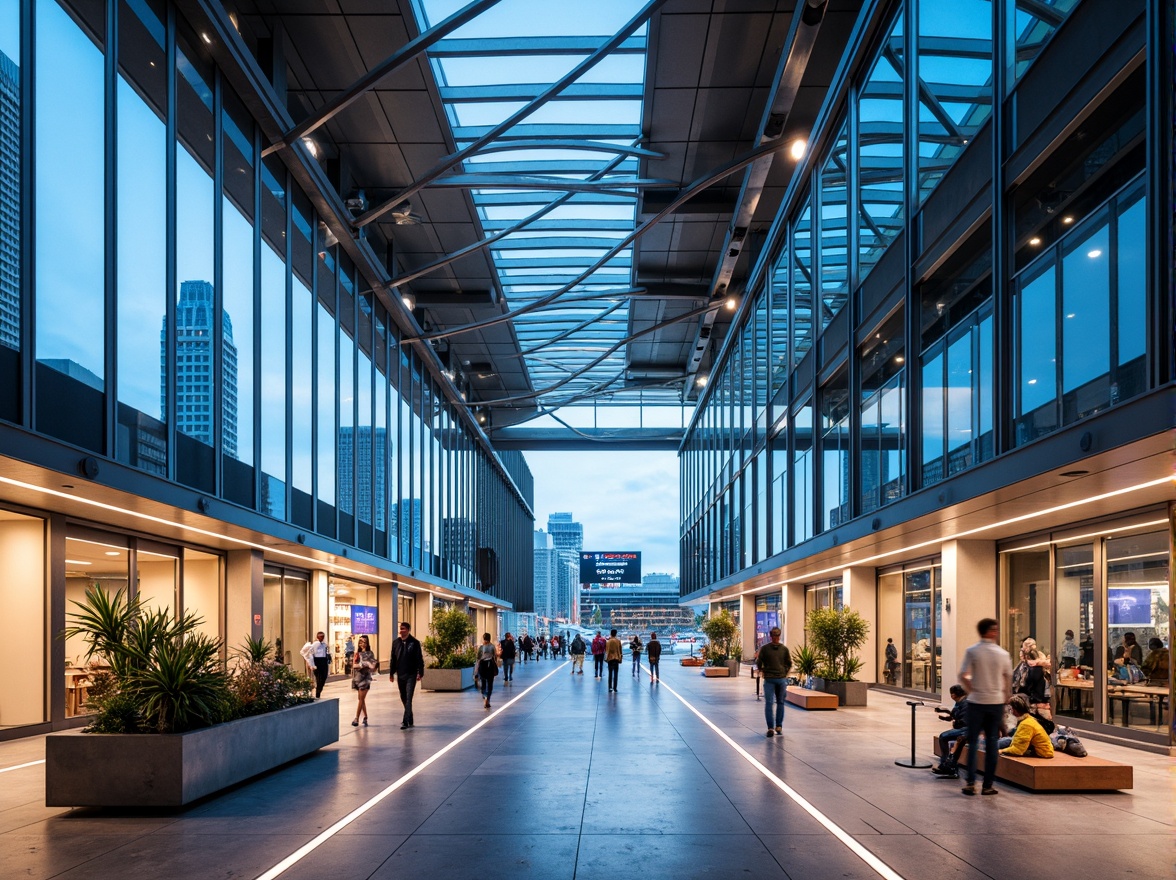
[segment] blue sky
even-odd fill
[[[551,512],[570,512],[584,527],[584,549],[594,551],[640,551],[642,555],[642,573],[663,572],[678,574],[679,488],[678,458],[675,452],[634,452],[603,451],[599,452],[526,452],[526,459],[534,476],[536,528],[545,528]]]

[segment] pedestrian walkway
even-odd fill
[[[460,694],[417,693],[415,729],[400,731],[400,704],[385,675],[368,700],[371,726],[352,728],[355,698],[345,682],[330,683],[323,696],[340,699],[340,741],[314,755],[182,811],[145,813],[44,808],[43,765],[19,766],[43,758],[43,737],[0,744],[0,876],[75,880],[107,878],[346,878],[504,877],[510,880],[619,877],[672,878],[990,878],[1160,877],[1172,871],[1173,760],[1098,742],[1089,744],[1094,753],[1135,765],[1135,788],[1127,793],[1033,794],[1000,784],[1000,798],[963,798],[959,783],[894,765],[909,754],[910,712],[903,697],[873,691],[868,708],[809,714],[789,706],[782,737],[765,738],[763,712],[751,679],[705,679],[665,656],[660,686],[622,673],[619,694],[606,694],[604,679],[570,675],[570,661],[518,664],[511,685],[497,681],[491,712],[473,689]],[[918,717],[920,747],[942,727],[927,708]]]

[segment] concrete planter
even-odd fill
[[[333,698],[180,734],[89,734],[74,730],[46,736],[46,806],[73,807],[179,807],[279,766],[339,740],[339,702]]]
[[[474,683],[474,667],[468,667],[457,669],[426,669],[420,686],[423,690],[434,691],[446,691],[457,692],[473,687]]]
[[[838,681],[826,680],[822,689],[827,693],[834,694],[838,696],[840,706],[866,706],[869,683],[861,681]]]

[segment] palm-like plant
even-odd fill
[[[165,638],[155,643],[148,662],[134,668],[125,680],[124,690],[137,700],[142,709],[145,726],[160,733],[180,732],[210,725],[226,719],[229,704],[227,676],[220,660],[220,643],[201,633],[184,637]]]
[[[70,613],[75,625],[65,628],[63,638],[82,636],[88,647],[85,657],[87,662],[97,656],[104,658],[109,662],[116,675],[122,672],[123,655],[120,648],[126,643],[128,634],[141,614],[141,603],[138,597],[128,598],[126,588],[121,588],[112,595],[98,585],[94,584],[86,589],[84,601],[71,601],[80,611]]]

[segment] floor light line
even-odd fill
[[[566,666],[565,662],[463,733],[395,781],[363,804],[319,834],[283,860],[259,876],[256,880],[273,880],[300,861],[324,843],[449,752],[474,734],[500,714],[538,687]]]
[[[742,757],[768,779],[879,875],[887,880],[905,880],[902,876],[862,845],[748,752],[697,709],[671,686],[662,684],[669,692],[709,727]]]
[[[8,772],[38,765],[45,763],[45,759],[38,760],[29,762],[4,768],[0,768],[0,773]]]

